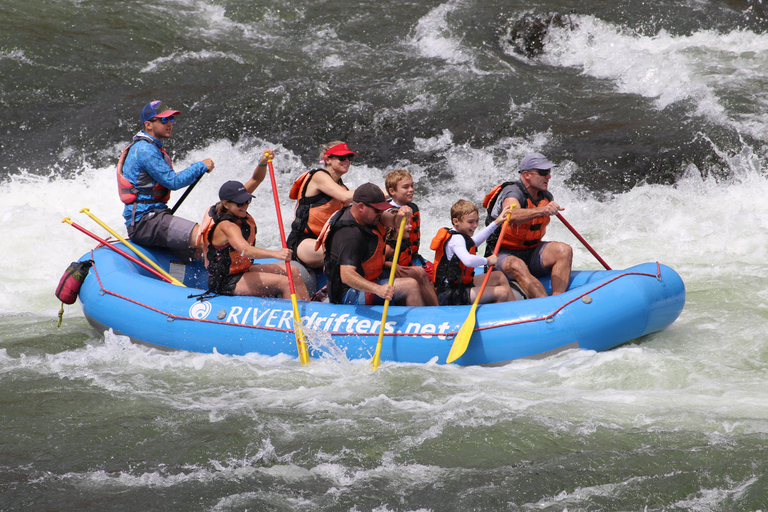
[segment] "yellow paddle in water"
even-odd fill
[[[310,362],[310,358],[308,350],[307,339],[305,334],[301,326],[301,320],[296,297],[291,265],[290,261],[286,261],[286,273],[289,283],[293,311],[295,335],[300,363],[304,365]],[[270,176],[280,235],[283,248],[287,247],[286,239],[279,201],[273,164],[268,152],[264,153],[267,158]]]
[[[493,265],[488,267],[485,277],[467,318],[457,334],[448,356],[445,363],[451,363],[463,355],[467,348],[475,327],[476,319],[476,310],[494,267]],[[500,234],[493,252],[496,257],[509,224],[509,213],[502,226]]]
[[[172,284],[184,287],[185,285],[164,270],[132,244],[122,237],[107,225],[90,212],[89,208],[84,208],[79,211],[87,215],[105,229],[112,235],[132,250],[136,255],[140,257],[159,272],[161,274],[170,279]]]
[[[380,365],[380,356],[388,311],[389,304],[390,300],[385,300],[377,346],[371,362],[374,372]],[[405,226],[406,218],[404,215],[400,224],[395,250],[392,261],[392,265],[388,282],[389,286],[393,286],[396,271],[397,263],[399,257]]]

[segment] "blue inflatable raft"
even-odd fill
[[[145,269],[106,247],[99,247],[80,258],[94,262],[82,286],[79,296],[85,316],[94,327],[102,331],[110,328],[136,342],[165,349],[240,355],[253,352],[269,356],[280,354],[298,355],[290,300],[239,296],[218,296],[201,300],[189,297],[206,291],[207,272],[199,260],[186,265],[172,261],[171,255],[163,251],[146,249],[144,253],[186,286],[173,285],[156,277]],[[455,363],[462,365],[501,365],[518,358],[545,357],[563,350],[576,348],[604,351],[664,329],[676,320],[685,305],[685,287],[680,277],[673,269],[658,263],[646,263],[622,270],[600,271],[573,271],[569,291],[558,296],[479,306],[476,311],[476,325],[467,350]],[[381,352],[381,361],[425,363],[436,358],[438,363],[444,363],[457,333],[470,311],[470,306],[412,308],[394,305],[389,308]],[[310,357],[317,357],[320,353],[312,345],[312,330],[327,332],[349,359],[370,359],[376,348],[383,307],[341,305],[303,301],[298,304],[302,323],[309,335]],[[550,289],[549,280],[543,280],[545,288]],[[116,243],[128,253],[131,249]]]

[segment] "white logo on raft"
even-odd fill
[[[301,317],[302,325],[306,328],[344,334],[366,334],[379,333],[381,320],[372,320],[345,313],[338,315],[334,313],[326,317],[315,312],[308,316]],[[280,309],[262,309],[250,307],[244,309],[239,306],[235,306],[230,309],[225,321],[229,323],[279,329],[293,330],[293,311]],[[387,321],[384,332],[388,334],[397,333],[418,334],[426,338],[431,338],[434,333],[440,339],[446,339],[445,333],[452,327],[447,321],[441,324],[410,322],[399,329],[396,321]]]
[[[197,319],[205,319],[210,313],[212,309],[211,303],[207,301],[195,301],[192,305],[189,310],[189,317]]]

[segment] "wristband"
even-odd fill
[[[258,164],[258,167],[267,167],[267,164],[262,164],[260,161]]]

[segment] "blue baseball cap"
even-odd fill
[[[181,114],[180,111],[171,109],[163,102],[159,100],[155,100],[144,106],[141,113],[141,124],[154,118],[164,118]]]

